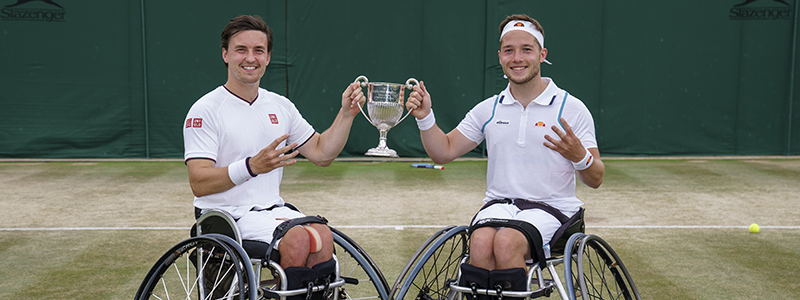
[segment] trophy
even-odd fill
[[[368,81],[367,77],[362,75],[355,80],[355,83],[359,83],[361,87],[368,87],[366,107],[369,115],[365,114],[363,108],[360,107],[362,113],[369,122],[379,130],[380,134],[379,143],[377,147],[370,149],[364,154],[370,156],[398,157],[396,151],[388,148],[386,143],[388,130],[397,125],[411,113],[410,109],[403,117],[404,103],[403,95],[406,89],[412,89],[412,84],[419,85],[418,81],[412,77],[407,80],[405,85],[394,83],[385,83],[381,82],[371,83]]]

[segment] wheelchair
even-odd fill
[[[287,288],[287,273],[278,263],[278,250],[272,251],[267,243],[243,240],[235,221],[228,213],[220,210],[211,210],[198,217],[196,223],[196,234],[172,247],[156,262],[145,277],[136,294],[135,299],[237,299],[242,300],[298,298],[312,299],[388,299],[388,285],[383,275],[373,261],[358,244],[341,232],[330,226],[334,240],[334,271],[325,282],[313,282],[302,288]]]
[[[533,299],[543,297],[550,297],[554,292],[562,299],[640,299],[639,293],[627,269],[615,251],[602,238],[592,235],[586,235],[583,219],[583,207],[573,221],[564,224],[557,232],[548,257],[527,266],[527,290],[521,291],[503,290],[499,287],[481,289],[468,286],[459,286],[461,272],[460,265],[469,261],[469,226],[449,226],[441,229],[425,241],[401,272],[390,292],[393,299],[423,299],[427,300],[454,299],[475,299],[479,296],[501,299],[505,297]],[[562,273],[555,267],[563,265]]]

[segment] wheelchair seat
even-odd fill
[[[585,229],[584,214],[585,210],[582,206],[572,217],[558,229],[552,238],[550,244],[550,248],[551,256],[556,255],[560,256],[563,255],[569,237],[576,233],[585,233]]]
[[[224,211],[220,210],[212,210],[198,216],[195,224],[198,235],[210,233],[216,233],[226,235],[239,243],[251,259],[256,259],[263,260],[270,245],[269,243],[255,240],[242,240],[240,231],[235,223],[235,219],[231,215]],[[269,259],[280,263],[280,253],[277,251],[272,251]]]

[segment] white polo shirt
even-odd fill
[[[255,155],[283,134],[290,134],[287,142],[277,147],[296,142],[301,146],[315,134],[315,130],[300,114],[292,102],[284,97],[259,87],[257,99],[251,104],[228,91],[224,86],[220,86],[199,99],[188,112],[184,127],[185,160],[198,159],[209,159],[215,161],[215,167],[225,167],[236,161]],[[194,204],[197,208],[206,209],[215,208],[225,210],[237,219],[253,208],[267,208],[275,204],[283,204],[284,200],[278,195],[283,169],[279,168],[265,174],[261,174],[227,191],[201,197],[195,197]]]
[[[512,96],[508,87],[498,95],[489,98],[476,105],[465,117],[456,129],[469,139],[477,143],[486,140],[488,155],[486,202],[493,199],[519,198],[544,202],[557,208],[569,216],[584,203],[575,197],[576,180],[575,170],[571,162],[563,157],[559,153],[544,146],[545,134],[558,139],[558,135],[551,129],[551,125],[558,124],[559,117],[564,117],[582,143],[585,148],[597,148],[593,119],[587,107],[579,100],[556,86],[552,79],[543,77],[548,84],[545,90],[525,108]]]

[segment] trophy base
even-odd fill
[[[377,148],[372,148],[368,150],[365,154],[365,155],[370,156],[393,157],[399,157],[396,152],[397,151],[387,148],[379,148],[375,147]]]

